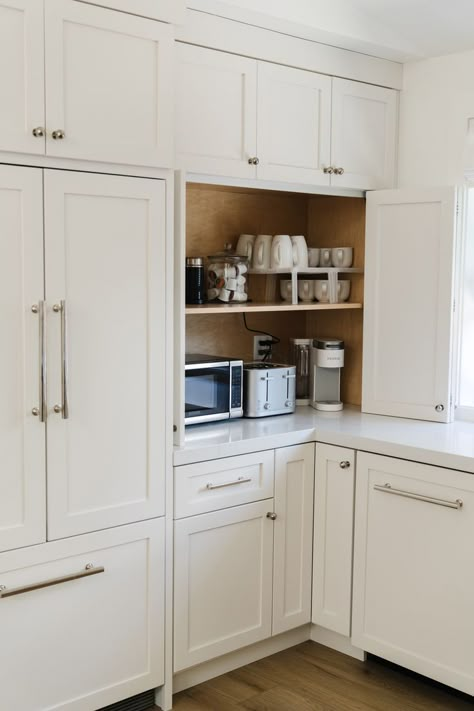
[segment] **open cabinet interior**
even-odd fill
[[[352,247],[354,251],[353,266],[362,272],[339,275],[352,283],[348,302],[337,304],[322,304],[316,303],[290,306],[280,298],[280,278],[290,278],[284,274],[250,274],[248,280],[249,303],[243,308],[216,304],[211,313],[205,307],[186,308],[186,352],[226,355],[253,361],[253,333],[246,328],[269,333],[280,339],[273,352],[273,362],[288,362],[290,338],[307,338],[326,337],[343,339],[345,343],[345,366],[342,372],[341,393],[343,402],[356,405],[361,404],[363,274],[365,242],[365,198],[312,195],[188,183],[186,191],[186,257],[205,257],[223,249],[226,242],[235,247],[240,234],[276,234],[305,235],[308,247]],[[305,274],[303,278],[328,278],[323,274]]]

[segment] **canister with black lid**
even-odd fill
[[[203,304],[206,300],[205,277],[203,259],[202,257],[190,257],[186,259],[186,275],[185,279],[186,285],[186,304]]]

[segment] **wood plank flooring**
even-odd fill
[[[173,711],[398,711],[474,711],[474,699],[456,692],[373,659],[363,663],[312,642],[306,642],[297,646],[176,694],[174,698]]]

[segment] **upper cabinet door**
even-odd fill
[[[257,174],[262,179],[322,185],[329,185],[330,176],[322,171],[330,164],[331,85],[331,78],[311,72],[263,62],[258,63],[258,96],[257,151],[259,162]]]
[[[49,0],[46,4],[46,101],[48,125],[47,155],[120,163],[165,167],[171,164],[173,155],[172,142],[173,103],[172,98],[172,34],[169,26],[150,20],[69,0]]]
[[[362,408],[365,412],[445,422],[452,420],[451,387],[451,362],[453,303],[453,272],[456,225],[456,197],[454,188],[438,188],[429,190],[402,190],[367,193],[363,383]]]
[[[44,37],[43,4],[42,0],[0,0],[0,93],[1,99],[0,122],[0,150],[36,154],[44,154],[45,148],[44,71]]]
[[[366,84],[334,78],[332,93],[333,102],[331,164],[335,171],[332,176],[332,185],[336,187],[344,187],[367,190],[393,187],[395,178],[396,137],[398,104],[397,91]]]
[[[165,407],[165,187],[163,181],[60,171],[45,171],[46,285],[48,305],[48,537],[54,539],[163,515],[166,436]]]
[[[0,550],[4,550],[41,543],[45,540],[45,425],[41,421],[40,358],[41,350],[40,323],[42,318],[40,307],[44,291],[43,276],[42,175],[41,170],[0,165],[0,320],[2,332],[0,362]]]
[[[176,46],[177,57],[176,100],[176,159],[179,166],[192,172],[243,178],[256,178],[256,90],[257,62],[247,58],[179,43]]]
[[[129,13],[166,22],[171,22],[180,23],[184,22],[186,6],[185,0],[87,0],[88,3],[119,10],[123,12]]]

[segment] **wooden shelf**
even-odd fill
[[[293,304],[285,302],[278,303],[274,303],[254,302],[256,303],[230,304],[224,304],[212,303],[200,305],[187,305],[185,311],[186,315],[197,314],[241,313],[258,312],[279,312],[294,311],[298,312],[307,311],[329,311],[340,310],[363,309],[362,303],[353,303],[347,302],[331,304],[329,303],[303,303]]]
[[[307,274],[311,275],[336,273],[337,274],[363,274],[364,270],[362,268],[352,267],[347,268],[333,267],[310,267],[304,268],[295,267],[287,269],[260,270],[251,268],[248,272],[249,275],[278,275]]]

